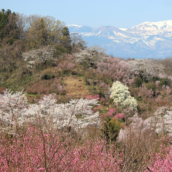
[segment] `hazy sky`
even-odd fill
[[[124,27],[129,28],[140,23],[148,21],[155,21],[153,22],[164,20],[172,20],[172,0],[0,0],[0,9],[11,9],[11,11],[18,12],[26,15],[37,14],[45,16],[47,15],[52,16],[59,20],[64,21],[67,25],[70,24],[85,25],[93,27],[106,26]]]

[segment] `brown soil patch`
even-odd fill
[[[73,97],[74,98],[79,98],[83,95],[88,95],[90,94],[86,87],[82,78],[80,78],[72,76],[73,77],[64,77],[63,79],[66,85],[65,84],[66,90],[66,95],[69,96]]]

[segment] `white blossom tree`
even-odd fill
[[[115,105],[125,109],[130,108],[133,110],[136,110],[137,108],[137,102],[135,98],[133,97],[131,97],[129,90],[128,92],[128,87],[122,84],[121,82],[117,81],[116,82],[115,81],[110,89],[111,95],[110,93],[110,98],[114,100],[112,101],[116,104]]]
[[[88,126],[96,126],[100,127],[100,123],[99,114],[98,112],[94,113],[92,110],[92,106],[94,106],[98,105],[98,101],[97,99],[93,99],[89,100],[81,98],[82,99],[74,99],[64,104],[56,104],[56,101],[55,94],[51,94],[47,96],[46,95],[42,97],[43,98],[39,100],[38,104],[29,104],[25,95],[23,92],[17,92],[13,94],[11,91],[5,90],[4,95],[0,95],[0,120],[6,122],[11,123],[9,124],[13,125],[17,122],[20,126],[26,122],[33,122],[38,118],[42,117],[48,121],[51,119],[53,127],[60,128],[67,126],[70,126],[77,130],[80,128],[84,128]]]

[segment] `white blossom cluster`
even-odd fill
[[[82,63],[86,64],[84,63],[96,64],[102,60],[102,56],[105,54],[103,49],[99,47],[91,47],[87,48],[78,53],[74,53],[73,56],[75,57],[76,63]]]
[[[9,90],[5,90],[3,95],[0,94],[0,118],[3,122],[4,121],[8,123],[11,123],[11,121],[14,121],[17,116],[18,119],[21,115],[23,111],[23,109],[26,109],[28,105],[26,96],[25,95],[21,90],[21,92],[17,92],[13,94],[13,92]]]
[[[129,126],[130,127],[126,127],[123,129],[121,129],[118,135],[118,141],[121,142],[127,143],[128,139],[134,136],[135,134],[135,136],[144,138],[144,140],[146,139],[150,140],[149,139],[154,137],[156,136],[155,132],[156,132],[154,127],[149,125],[147,120],[148,119],[144,120],[140,117],[139,117],[137,113],[132,117],[131,117],[127,119],[131,122]]]
[[[0,120],[6,122],[13,125],[16,122],[21,125],[25,122],[34,122],[36,118],[40,117],[44,117],[48,122],[50,118],[52,122],[53,120],[53,126],[59,128],[61,128],[65,126],[71,126],[75,128],[73,129],[84,128],[88,126],[95,126],[99,127],[100,125],[99,113],[98,112],[94,113],[92,110],[92,106],[94,106],[98,105],[98,101],[97,99],[93,99],[89,100],[81,98],[82,99],[75,99],[68,102],[70,103],[60,104],[56,104],[56,102],[55,95],[51,94],[47,96],[43,96],[43,98],[39,100],[38,104],[29,104],[25,95],[23,92],[17,92],[13,95],[11,91],[5,90],[4,95],[0,95]]]
[[[144,120],[136,114],[132,117],[131,117],[127,119],[131,122],[129,126],[130,127],[126,127],[123,129],[121,129],[118,135],[118,140],[119,142],[123,142],[127,141],[127,138],[131,137],[129,136],[133,137],[133,134],[140,136],[145,137],[145,139],[152,138],[158,135],[162,135],[167,134],[171,139],[172,137],[172,108],[170,107],[163,106],[163,107],[158,108],[152,116]]]
[[[128,75],[132,78],[132,77],[138,75],[136,76],[140,76],[140,75],[145,79],[150,79],[155,76],[159,76],[160,74],[164,75],[165,74],[164,70],[164,66],[161,64],[156,63],[156,62],[149,59],[137,59],[135,60],[131,60],[127,62],[127,65],[129,69]]]
[[[128,92],[128,87],[122,84],[121,82],[117,81],[116,82],[115,81],[110,89],[111,95],[110,93],[110,98],[114,100],[113,101],[117,107],[118,106],[119,106],[123,108],[132,108],[134,111],[137,107],[137,102],[134,97],[131,97],[129,90]]]

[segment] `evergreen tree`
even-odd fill
[[[45,23],[43,18],[38,18],[40,19],[35,20],[31,26],[27,35],[27,41],[28,41],[31,48],[38,48],[38,47],[43,45],[43,46],[48,44],[47,42],[48,38],[47,27],[46,29]]]
[[[17,27],[16,20],[16,15],[13,11],[13,14],[9,9],[5,11],[3,8],[0,13],[0,33],[1,47],[3,43],[4,44],[10,44],[10,45],[14,43],[15,40],[19,39],[19,36],[18,31],[19,33],[19,28]]]
[[[65,48],[67,53],[71,53],[72,49],[71,42],[72,42],[70,36],[68,27],[65,26],[62,31],[62,35],[64,35],[60,38],[60,42],[64,48]]]
[[[44,20],[42,17],[40,21],[38,28],[39,26],[38,31],[39,29],[40,41],[41,45],[46,45],[47,44],[48,34],[47,36],[47,31],[45,25]]]

